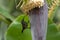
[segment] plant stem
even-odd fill
[[[1,22],[1,40],[4,40],[4,36],[6,29],[7,31],[7,26],[9,25],[5,24],[7,23]]]
[[[6,18],[1,15],[0,16],[0,20],[6,22],[4,23],[10,24],[10,23]]]
[[[46,40],[46,35],[47,29],[47,25],[48,21],[47,23],[48,19],[48,9],[46,1],[44,6],[40,8],[36,8],[30,11],[29,15],[30,15],[31,28],[32,36],[32,40]]]

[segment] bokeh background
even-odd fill
[[[48,5],[48,9],[49,11],[48,11],[48,30],[47,30],[47,36],[46,37],[47,40],[60,40],[60,0],[46,0]],[[0,40],[4,40],[4,34],[7,28],[9,28],[7,27],[15,18],[21,14],[21,12],[19,11],[20,10],[15,8],[16,5],[15,4],[17,4],[17,2],[19,2],[19,0],[15,2],[14,2],[14,0],[10,0],[9,2],[8,0],[0,0]],[[28,18],[26,19],[27,20]],[[29,23],[28,24],[29,24]],[[29,26],[30,26],[30,25]]]

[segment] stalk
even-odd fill
[[[5,23],[10,24],[10,20],[9,22],[4,16],[0,15],[0,21],[4,21]]]
[[[47,27],[48,21],[47,23],[48,19],[48,9],[46,1],[45,2],[45,3],[43,7],[39,8],[35,8],[30,11],[29,14],[31,25],[31,30],[32,36],[32,40],[46,40]]]

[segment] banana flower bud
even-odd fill
[[[23,12],[28,12],[34,8],[36,7],[40,7],[39,8],[43,6],[44,4],[44,0],[28,0],[28,2],[27,3],[23,3],[20,8]]]

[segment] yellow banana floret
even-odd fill
[[[23,3],[20,8],[23,12],[30,12],[28,11],[36,7],[40,7],[39,8],[44,5],[44,0],[30,0],[26,3],[23,2]]]
[[[49,18],[52,17],[53,14],[52,14],[54,11],[57,5],[59,5],[60,1],[59,3],[59,0],[55,0],[52,2],[52,6],[49,8],[49,12],[48,16]]]

